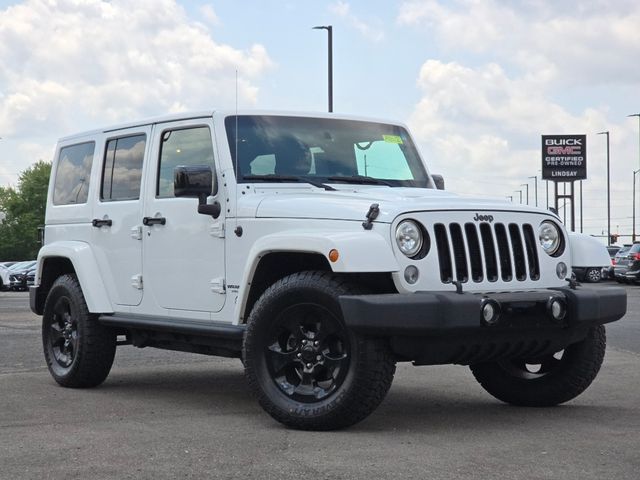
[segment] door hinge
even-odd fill
[[[139,290],[143,290],[143,279],[142,274],[138,274],[131,277],[131,285],[135,288]]]
[[[217,222],[210,227],[210,232],[209,230],[210,235],[216,237],[220,238],[224,238],[225,236],[225,232],[224,223],[222,222]]]
[[[210,281],[210,287],[212,292],[221,294],[225,294],[226,290],[225,279],[221,277],[217,278],[215,278]]]
[[[136,240],[141,240],[142,238],[142,226],[138,225],[139,226],[132,227],[130,231],[130,237]]]

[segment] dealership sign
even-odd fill
[[[542,178],[545,180],[550,180],[558,182],[568,182],[586,179],[587,175],[586,168],[586,135],[542,135]]]

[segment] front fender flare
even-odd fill
[[[244,312],[252,278],[262,257],[270,253],[279,252],[292,252],[320,254],[328,259],[329,252],[334,249],[340,253],[337,262],[328,262],[333,272],[340,273],[363,273],[398,272],[399,266],[391,247],[382,235],[372,231],[354,232],[345,232],[327,231],[325,232],[286,232],[264,236],[255,242],[248,254],[247,263],[240,286],[235,318],[235,322],[240,322]]]

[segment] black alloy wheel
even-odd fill
[[[312,403],[325,398],[337,389],[343,382],[349,367],[350,357],[348,336],[346,331],[339,321],[327,308],[317,304],[306,303],[293,305],[280,313],[271,326],[265,352],[268,368],[272,378],[281,391],[294,400],[306,403]]]
[[[77,322],[73,317],[71,311],[71,304],[69,298],[65,296],[61,296],[57,300],[53,308],[53,313],[49,324],[50,334],[48,335],[49,345],[53,357],[60,367],[67,369],[72,365],[77,350],[78,340],[78,333]]]
[[[115,331],[98,323],[98,315],[89,312],[77,277],[72,274],[65,274],[56,279],[48,293],[44,308],[42,320],[42,336],[45,360],[52,377],[62,386],[74,388],[84,388],[97,386],[105,380],[111,368],[115,355],[117,339]]]
[[[509,373],[516,378],[527,380],[532,380],[539,379],[558,370],[562,362],[562,358],[564,354],[564,349],[555,353],[537,358],[524,360],[522,359],[512,359],[500,361],[498,363],[502,369]]]

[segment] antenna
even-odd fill
[[[235,73],[235,145],[234,158],[235,188],[235,227],[234,232],[239,238],[242,234],[242,227],[238,226],[238,217],[239,213],[238,204],[239,175],[238,160],[238,137],[239,133],[238,128],[238,71],[236,68]]]

